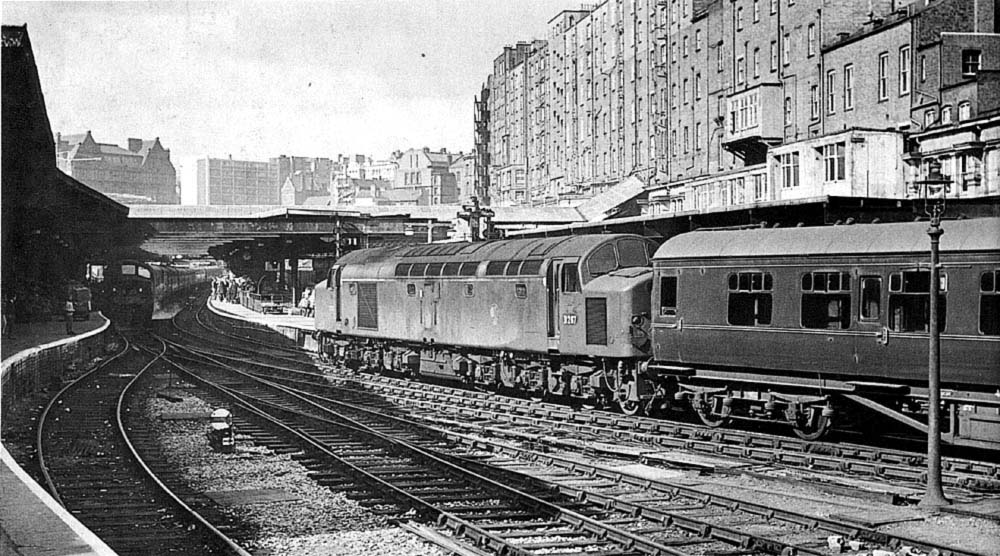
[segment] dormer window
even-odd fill
[[[981,51],[976,49],[966,49],[962,51],[962,72],[963,76],[974,76],[979,72],[981,64]]]

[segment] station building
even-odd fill
[[[147,140],[129,137],[126,149],[114,144],[96,142],[91,132],[79,135],[64,135],[57,132],[55,142],[57,167],[65,173],[115,200],[130,204],[178,204],[180,200],[176,171],[170,159],[170,151],[162,146],[159,139]]]

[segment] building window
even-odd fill
[[[740,84],[744,83],[745,79],[745,59],[742,55],[737,57],[736,62],[736,83]]]
[[[921,82],[925,82],[927,77],[926,64],[926,56],[922,55],[920,59],[920,78]]]
[[[702,122],[697,122],[695,128],[695,138],[694,136],[695,148],[697,150],[701,150]]]
[[[777,46],[776,41],[770,41],[770,71],[773,72],[777,71],[778,65],[778,61]]]
[[[689,104],[689,78],[684,78],[682,86],[682,92],[683,104]]]
[[[678,86],[675,82],[671,86],[671,98],[672,106],[675,110],[678,106]]]
[[[760,74],[759,61],[759,47],[753,50],[753,74],[754,78],[759,78]]]
[[[671,62],[675,64],[677,63],[677,46],[676,42],[672,42],[671,45]]]
[[[937,114],[935,108],[929,108],[924,113],[924,126],[925,128],[929,127],[933,125],[936,119]]]
[[[791,42],[789,33],[784,33],[782,40],[782,57],[783,55],[782,65],[786,66],[790,64],[790,54]]]
[[[825,173],[825,181],[829,182],[836,181],[843,181],[846,177],[845,142],[840,142],[823,146],[823,154]]]
[[[909,94],[910,90],[910,48],[908,45],[900,48],[899,55],[899,92],[900,96]]]
[[[740,272],[729,275],[728,323],[737,326],[748,326],[767,325],[771,324],[773,279],[770,273],[756,272]]]
[[[826,74],[826,110],[829,115],[835,113],[835,90],[836,70],[828,70]]]
[[[701,74],[697,73],[695,76],[694,87],[694,97],[696,100],[700,100],[702,95],[701,88]]]
[[[889,328],[896,332],[927,332],[929,320],[930,280],[930,271],[908,271],[890,274],[889,279]],[[938,318],[940,329],[943,333],[946,327],[946,307],[947,275],[942,272],[940,282],[942,294],[939,295],[938,310]]]
[[[962,72],[963,76],[971,76],[975,75],[979,72],[981,64],[981,51],[976,49],[964,49],[962,52]]]
[[[941,124],[950,124],[952,121],[952,108],[950,105],[942,106],[941,113]]]
[[[774,16],[777,12],[777,0],[770,0],[770,14]]]
[[[844,67],[844,109],[849,110],[853,109],[853,65],[849,64]]]
[[[784,101],[784,125],[788,126],[792,124],[792,101],[791,97],[786,97]]]
[[[807,28],[807,56],[810,57],[814,56],[816,53],[816,29],[815,24],[809,24]]]
[[[686,58],[689,54],[689,40],[687,35],[685,35],[682,39],[682,56]]]
[[[888,53],[881,53],[878,57],[878,76],[877,83],[878,101],[888,100],[888,63],[889,62]]]
[[[736,7],[736,27],[737,31],[743,30],[743,10],[742,6]]]
[[[700,29],[696,29],[695,34],[695,50],[699,52],[702,48],[702,38],[701,31]]]
[[[690,145],[689,130],[688,126],[683,126],[683,152],[688,153],[690,149]]]
[[[799,152],[786,153],[778,156],[779,166],[779,177],[781,181],[781,187],[785,189],[797,187],[799,184]]]
[[[811,272],[803,275],[801,279],[802,290],[801,313],[801,324],[804,328],[821,329],[846,329],[850,327],[851,288],[850,275],[846,272]]]
[[[820,106],[819,89],[817,85],[812,85],[810,88],[810,117],[814,120],[819,118],[820,114]]]
[[[759,22],[760,18],[760,11],[759,0],[753,0],[752,4],[753,20],[754,23]]]
[[[967,101],[964,101],[958,104],[958,121],[965,121],[971,118],[971,103]]]
[[[717,71],[722,72],[724,68],[724,58],[723,43],[719,42],[717,45]]]

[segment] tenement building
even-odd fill
[[[175,169],[170,159],[170,151],[163,148],[158,137],[152,141],[129,137],[126,148],[111,144],[97,142],[89,130],[85,134],[73,135],[56,134],[55,146],[57,167],[68,175],[115,200],[125,204],[178,204],[180,200]]]
[[[919,194],[915,187],[933,166],[952,179],[949,196],[979,197],[1000,195],[1000,38],[994,3],[971,0],[610,0],[554,16],[545,41],[525,41],[504,49],[493,68],[477,106],[477,185],[487,182],[493,205],[574,203],[635,176],[645,184],[645,211],[653,214],[724,209],[761,203],[782,203],[822,196],[841,196],[907,199]]]

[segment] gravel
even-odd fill
[[[318,554],[363,554],[367,556],[443,555],[442,550],[390,524],[388,517],[374,514],[341,493],[336,493],[320,486],[307,476],[308,470],[286,454],[280,455],[237,434],[236,453],[222,454],[210,450],[207,436],[208,420],[182,420],[164,421],[158,418],[163,413],[211,412],[214,408],[186,389],[174,388],[160,392],[183,400],[175,401],[152,397],[145,402],[144,415],[152,419],[152,426],[171,467],[181,470],[181,478],[195,490],[205,491],[267,489],[280,489],[299,498],[293,501],[244,504],[223,507],[225,512],[237,518],[248,530],[257,532],[253,539],[242,544],[254,554],[299,556]]]

